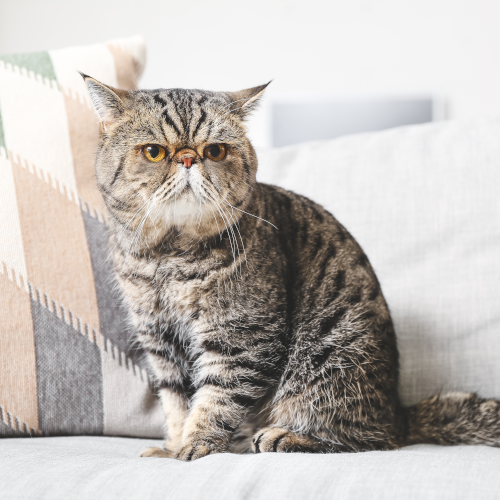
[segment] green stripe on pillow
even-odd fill
[[[33,53],[17,54],[0,56],[0,60],[2,60],[6,63],[25,68],[29,71],[33,71],[35,74],[39,74],[51,80],[57,80],[52,61],[48,52],[35,52]]]

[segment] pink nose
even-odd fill
[[[192,157],[185,157],[181,159],[184,163],[184,165],[186,168],[190,168],[192,164]]]

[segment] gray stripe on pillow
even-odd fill
[[[121,299],[114,276],[108,248],[108,239],[106,226],[97,219],[82,210],[88,246],[91,257],[99,312],[100,326],[102,335],[107,338],[138,365],[145,369],[146,363],[142,351],[132,346],[132,330],[129,324],[127,310]]]
[[[0,419],[0,437],[24,437],[29,436],[29,435],[23,432],[21,432],[9,426],[2,421]]]
[[[103,388],[101,356],[100,349],[88,336],[81,333],[32,298],[31,303],[35,341],[38,395],[39,426],[47,434],[103,434]]]

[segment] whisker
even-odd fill
[[[232,213],[231,215],[227,209],[226,213],[230,216],[234,226],[235,226],[241,241],[244,254],[245,261],[247,265],[249,265],[248,264],[245,247],[244,244],[243,239],[241,235],[237,221],[234,218]],[[217,196],[222,199],[224,198],[222,197],[216,193],[215,189],[204,179],[204,183],[207,189],[211,192],[212,196]],[[233,233],[234,235],[234,230]]]
[[[233,255],[234,262],[236,265],[236,259],[235,246],[238,246],[233,244],[233,239],[236,244],[236,239],[233,231],[230,224],[228,227],[229,220],[224,215],[222,211],[222,207],[220,205],[210,192],[206,189],[206,194],[211,195],[211,200],[215,205],[216,209],[218,210],[221,217],[225,226],[226,231],[227,231],[232,251]],[[239,246],[238,249],[237,247],[239,257]]]
[[[231,231],[238,253],[239,259],[241,255],[239,249],[239,245],[237,244],[237,240],[236,235],[232,226],[236,226],[242,245],[245,261],[246,264],[248,265],[244,243],[238,226],[232,215],[226,210],[217,202],[216,198],[218,195],[204,179],[203,184],[207,192],[212,196],[213,200],[220,208],[219,214],[221,210],[227,213],[226,219],[229,225],[230,226],[225,228],[228,230],[228,234],[230,234],[229,231]],[[229,216],[233,222],[233,224],[229,224]],[[239,265],[240,269],[240,276],[241,274],[241,260]]]
[[[276,229],[279,230],[275,225],[268,221],[262,218],[250,213],[233,206],[222,196],[220,196],[222,200],[224,200],[231,208],[239,211],[243,213],[253,217],[269,224]]]

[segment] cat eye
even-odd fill
[[[208,146],[207,146],[204,151],[204,155],[213,161],[219,161],[223,159],[225,157],[226,153],[226,146],[222,144],[213,144]]]
[[[149,161],[154,162],[158,162],[164,159],[166,155],[166,151],[163,147],[156,145],[148,145],[143,147],[142,151],[144,155]]]

